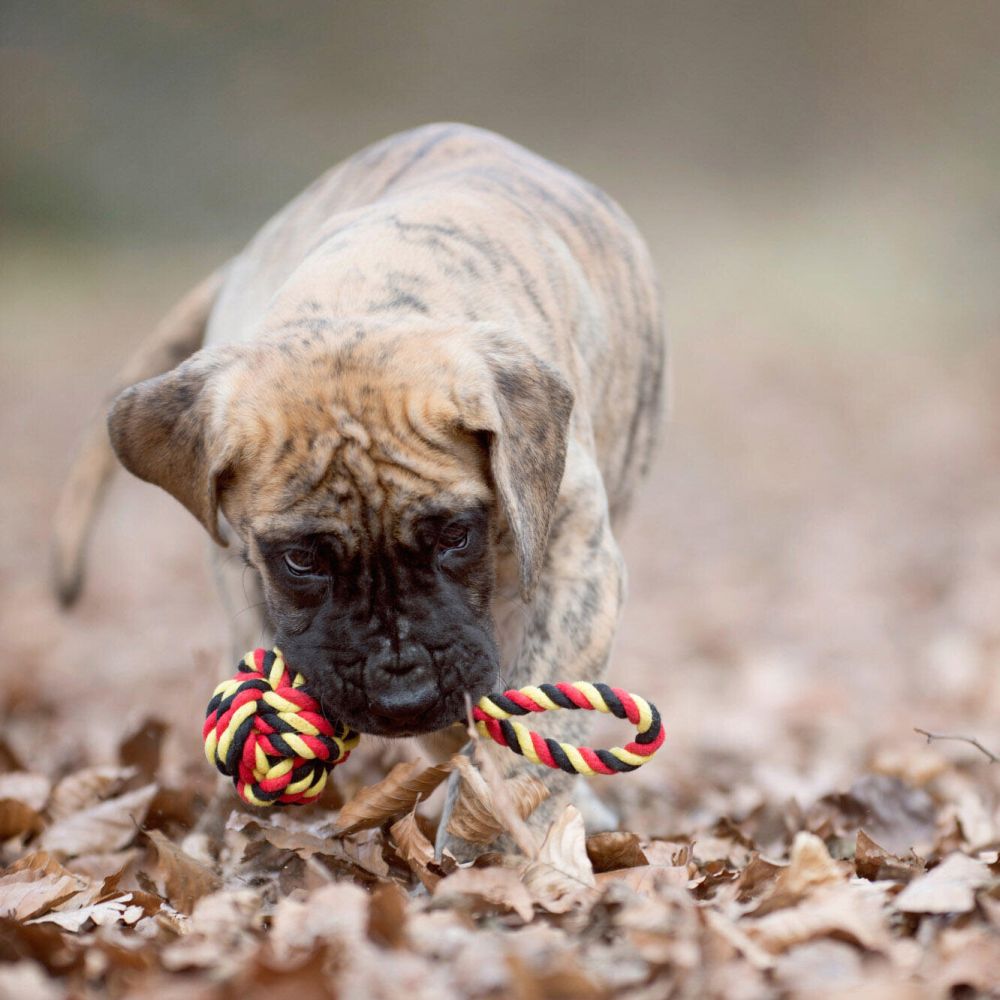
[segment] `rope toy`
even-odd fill
[[[313,801],[323,789],[331,768],[346,761],[361,737],[342,723],[325,718],[317,701],[304,690],[304,677],[289,670],[279,650],[256,649],[242,659],[237,675],[217,686],[208,707],[203,733],[206,757],[224,774],[232,777],[239,796],[250,805],[301,804]],[[570,773],[607,775],[632,771],[648,761],[664,742],[664,732],[657,708],[637,695],[604,684],[583,682],[535,685],[484,696],[472,710],[477,732],[535,763]],[[624,747],[597,749],[557,742],[528,729],[512,717],[561,709],[597,710],[628,721],[637,728],[635,739]]]

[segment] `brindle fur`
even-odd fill
[[[125,466],[169,490],[197,516],[219,543],[233,538],[253,568],[265,608],[235,641],[239,651],[273,633],[316,685],[337,657],[309,619],[318,613],[284,596],[264,546],[306,535],[329,539],[340,565],[355,565],[358,587],[375,587],[377,562],[410,551],[420,516],[431,510],[485,509],[489,544],[477,577],[450,611],[470,629],[483,620],[498,646],[477,645],[481,670],[444,672],[455,691],[440,691],[456,719],[463,687],[475,697],[500,675],[508,685],[604,676],[625,589],[624,565],[613,534],[646,467],[662,416],[664,342],[657,284],[644,242],[621,208],[594,186],[493,133],[447,123],[399,134],[360,152],[323,176],[268,223],[229,267],[205,318],[204,348],[177,368],[123,392],[110,415],[111,438]],[[382,609],[378,632],[361,656],[396,656],[393,687],[408,683],[397,663],[414,627]],[[586,733],[585,713],[560,713],[546,720],[545,732],[575,742]],[[220,558],[219,578],[231,608],[244,604],[244,576]],[[544,823],[568,792],[566,776],[552,774],[553,794],[534,821]],[[352,700],[353,721],[365,728],[360,694],[332,681],[323,690]],[[390,567],[377,571],[417,589],[421,574]],[[522,760],[509,752],[497,758],[510,774]]]

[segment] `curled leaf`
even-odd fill
[[[395,819],[409,812],[419,800],[424,799],[446,779],[452,768],[450,763],[428,766],[418,762],[404,762],[396,765],[386,778],[372,786],[361,789],[341,810],[337,818],[336,833],[342,835],[376,827],[389,820]]]

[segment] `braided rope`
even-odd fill
[[[359,736],[342,723],[329,720],[322,714],[319,704],[303,690],[304,678],[288,669],[279,650],[257,649],[243,657],[236,676],[218,685],[209,704],[202,732],[206,756],[223,774],[232,777],[239,796],[250,805],[301,804],[315,800],[325,785],[330,768],[348,759],[351,750],[358,745]]]
[[[346,760],[361,738],[341,722],[325,718],[318,702],[305,691],[303,676],[290,672],[279,650],[255,649],[243,658],[236,676],[218,685],[208,706],[203,735],[206,757],[225,775],[232,777],[238,794],[250,805],[299,804],[312,802],[324,788],[329,770]],[[637,695],[604,684],[581,681],[524,687],[482,697],[472,711],[478,733],[538,764],[570,773],[607,775],[632,771],[648,761],[664,742],[664,732],[657,708]],[[558,742],[528,729],[513,717],[561,709],[597,710],[628,721],[637,728],[635,738],[624,747],[597,749]]]
[[[501,694],[484,696],[472,711],[478,732],[535,763],[570,773],[607,775],[632,771],[648,761],[664,742],[664,732],[658,710],[639,696],[604,684],[582,681],[573,683],[546,684],[508,690]],[[637,728],[635,739],[624,747],[596,749],[559,742],[530,730],[512,717],[559,709],[597,710],[627,720]]]

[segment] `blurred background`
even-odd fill
[[[89,589],[71,614],[59,614],[46,590],[48,521],[84,421],[100,407],[117,367],[176,297],[245,242],[272,212],[335,161],[392,132],[434,120],[464,120],[496,130],[579,172],[618,198],[646,235],[662,274],[673,354],[673,422],[626,539],[632,590],[613,677],[661,703],[672,747],[627,790],[652,826],[704,801],[710,787],[804,800],[919,744],[910,727],[959,727],[1000,746],[1000,6],[993,3],[759,3],[515,0],[323,3],[2,0],[0,409],[3,425],[0,575],[4,732],[42,767],[110,754],[123,731],[154,709],[171,724],[176,768],[197,759],[199,719],[224,647],[225,620],[212,595],[200,529],[170,498],[122,476],[113,490],[92,551]]]

